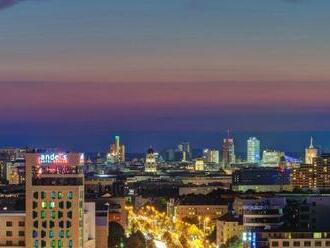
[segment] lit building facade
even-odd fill
[[[330,154],[324,154],[320,156],[315,158],[314,158],[312,164],[303,164],[298,168],[293,168],[292,173],[291,183],[294,188],[302,188],[325,189],[330,189]]]
[[[311,136],[311,140],[310,145],[309,147],[305,149],[305,164],[311,164],[313,163],[313,159],[317,157],[318,155],[318,149],[314,147],[313,143],[313,139]]]
[[[157,165],[156,156],[153,149],[151,148],[149,148],[146,154],[145,165],[145,172],[150,173],[156,173],[157,171]]]
[[[252,137],[247,140],[247,162],[252,163],[259,163],[260,161],[260,139],[259,141],[256,137]]]
[[[280,162],[282,157],[285,156],[285,153],[280,151],[272,150],[264,150],[263,152],[262,161],[263,165],[268,166],[278,166]]]
[[[213,149],[204,149],[203,152],[203,156],[206,162],[208,163],[219,164],[219,150]]]
[[[50,153],[44,154],[28,153],[26,156],[26,213],[27,211],[25,228],[26,236],[26,247],[36,248],[40,247],[75,248],[80,248],[84,247],[84,187],[83,160],[83,154],[73,153]]]
[[[184,142],[178,145],[178,147],[179,152],[183,153],[182,154],[182,161],[190,161],[192,158],[192,151],[191,144],[188,142]]]
[[[233,138],[230,138],[228,137],[224,139],[223,146],[223,163],[225,168],[229,168],[231,164],[235,163],[236,160],[235,155],[235,151],[234,142]]]
[[[119,136],[115,136],[115,142],[110,146],[110,150],[108,154],[107,155],[107,162],[112,164],[125,162],[125,147],[124,145],[120,143],[120,138]]]

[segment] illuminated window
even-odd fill
[[[67,194],[67,198],[70,199],[74,198],[73,197],[73,193],[72,192],[68,192]]]
[[[56,212],[55,211],[51,211],[51,218],[54,219],[56,218]]]
[[[33,243],[33,247],[36,248],[40,247],[39,246],[39,241],[37,240],[36,239]]]
[[[54,231],[50,230],[52,231],[49,231],[49,238],[54,238]]]
[[[60,240],[58,240],[58,248],[62,248],[63,246],[63,242]]]
[[[69,240],[69,248],[72,248],[73,246],[73,241],[71,240]]]
[[[316,239],[322,238],[322,233],[313,233],[313,238]]]
[[[52,200],[49,204],[49,208],[51,209],[55,208],[55,202],[53,201]]]
[[[51,247],[54,248],[56,247],[56,242],[57,241],[53,240],[51,242]]]
[[[59,233],[59,237],[62,238],[64,238],[64,230],[61,230]]]
[[[43,200],[41,205],[43,209],[46,209],[47,207],[47,202],[44,201]]]
[[[62,192],[58,192],[58,199],[62,199],[63,195]]]
[[[54,199],[56,198],[57,194],[56,192],[51,192],[51,198]]]
[[[68,229],[66,232],[66,237],[69,238],[71,237],[71,233]]]
[[[43,209],[41,212],[41,218],[44,219],[46,218],[46,213]]]

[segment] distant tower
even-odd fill
[[[305,149],[305,163],[307,164],[311,164],[313,163],[313,159],[317,157],[318,155],[318,149],[314,147],[313,142],[313,137],[311,137],[310,145],[309,147]]]
[[[156,173],[157,171],[157,167],[156,156],[153,149],[150,147],[147,152],[146,154],[145,165],[145,172],[150,173]]]
[[[227,136],[224,140],[223,145],[223,163],[225,168],[229,168],[231,164],[235,163],[235,155],[234,142],[233,138],[230,137],[230,132],[228,129],[227,133],[228,132]]]
[[[112,164],[116,163],[120,163],[125,162],[125,147],[124,145],[120,143],[120,138],[119,136],[115,136],[115,140],[113,144],[110,146],[110,150],[107,154],[107,162]]]
[[[178,145],[178,147],[179,152],[183,153],[182,154],[182,161],[191,161],[192,157],[192,151],[191,144],[188,142],[184,142]]]
[[[259,163],[260,161],[260,141],[255,137],[250,137],[247,141],[247,162],[252,163]]]

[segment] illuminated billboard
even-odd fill
[[[49,153],[45,154],[41,154],[39,157],[39,163],[42,164],[67,164],[68,162],[68,158],[67,154],[63,153]]]

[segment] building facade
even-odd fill
[[[252,137],[247,140],[247,162],[250,163],[259,163],[260,161],[260,139],[259,141],[256,137]]]

